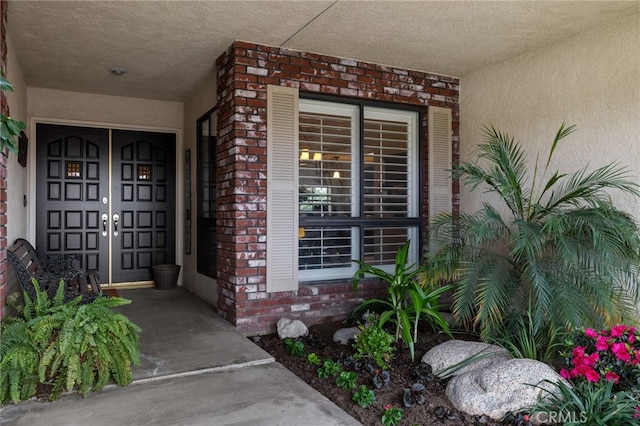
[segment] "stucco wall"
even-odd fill
[[[184,150],[191,149],[191,166],[192,172],[191,197],[192,203],[191,207],[192,217],[191,231],[192,237],[192,251],[190,255],[184,254],[183,270],[184,274],[184,286],[215,307],[218,298],[217,293],[216,280],[198,273],[197,272],[197,172],[196,120],[216,105],[216,77],[213,69],[211,75],[195,94],[184,103]]]
[[[28,114],[32,117],[112,124],[120,127],[129,125],[132,129],[154,127],[161,129],[181,129],[183,124],[183,102],[177,102],[146,99],[112,96],[29,87],[27,92],[28,96]]]
[[[28,210],[23,203],[23,196],[28,193],[27,178],[27,168],[22,167],[17,160],[17,155],[11,153],[8,158],[7,181],[7,239],[9,246],[17,238],[27,236]],[[12,119],[13,118],[27,123],[27,90],[20,66],[17,60],[10,37],[7,37],[8,46],[7,65],[7,77],[12,84],[14,91],[6,93]],[[25,133],[31,139],[29,129],[25,129]],[[29,145],[34,144],[31,140]]]
[[[19,285],[12,268],[7,264],[5,250],[15,239],[26,235],[28,221],[27,210],[22,203],[23,195],[27,193],[27,171],[18,163],[16,154],[10,153],[6,158],[2,156],[0,167],[3,181],[1,194],[3,199],[0,208],[4,214],[0,214],[0,223],[4,226],[0,231],[0,245],[2,249],[0,256],[0,318],[4,318],[5,310],[5,298],[10,294],[20,289]],[[3,95],[10,117],[25,122],[27,121],[26,100],[26,87],[21,69],[16,57],[15,51],[8,35],[3,32],[3,42],[6,43],[2,62],[5,66],[6,76],[13,86],[13,92],[5,91]],[[2,11],[6,13],[6,3],[2,2]],[[1,26],[5,27],[4,15]],[[3,113],[8,113],[3,107]]]
[[[469,160],[473,150],[482,139],[482,126],[490,124],[522,141],[528,152],[530,161],[534,161],[538,152],[544,166],[550,145],[561,123],[577,124],[577,131],[564,140],[556,152],[556,160],[550,170],[574,171],[588,164],[593,168],[615,161],[631,168],[633,179],[640,182],[640,15],[636,14],[538,51],[533,52],[464,77],[461,81],[461,160]],[[472,193],[465,189],[461,194],[461,210],[468,213],[475,212],[485,196],[479,190]],[[613,194],[618,206],[634,215],[640,220],[640,200]]]

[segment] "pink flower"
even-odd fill
[[[575,357],[581,358],[582,357],[585,355],[585,348],[581,346],[576,346],[572,351],[572,355]]]
[[[584,333],[587,337],[592,338],[596,338],[599,336],[597,332],[594,329],[590,328],[586,328]]]
[[[617,325],[611,328],[611,336],[616,337],[621,337],[627,329],[628,328],[624,325]]]
[[[600,376],[596,371],[589,367],[588,367],[584,369],[584,375],[587,380],[594,383],[599,381]]]
[[[384,409],[388,411],[389,410],[391,409],[391,404],[386,404],[384,407]]]
[[[613,343],[611,346],[611,351],[615,354],[616,358],[622,361],[627,362],[631,360],[631,356],[627,347],[625,343]]]
[[[591,366],[593,366],[599,359],[599,354],[596,352],[592,354],[585,358],[585,364]]]
[[[635,341],[635,334],[632,333],[628,335],[628,342],[630,343],[634,343]]]
[[[561,369],[560,372],[560,374],[563,378],[568,380],[571,379],[572,375],[571,374],[568,370],[564,369]]]
[[[602,336],[599,336],[596,341],[595,348],[599,351],[605,351],[608,349],[608,345],[606,337]]]
[[[570,377],[573,378],[579,377],[582,373],[582,368],[574,367],[569,373]]]
[[[635,408],[635,412],[633,417],[634,419],[639,418],[640,418],[640,405]]]
[[[619,383],[619,379],[620,379],[619,375],[613,372],[607,372],[605,375],[605,379],[608,381],[614,381],[616,385],[617,384]]]

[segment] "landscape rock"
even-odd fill
[[[438,345],[429,350],[422,358],[422,362],[429,364],[435,374],[441,377],[454,376],[467,373],[478,368],[483,368],[497,362],[501,362],[511,358],[511,356],[503,347],[480,342],[457,340],[449,340]],[[480,357],[466,366],[458,370],[448,374],[443,371],[471,357],[481,353]]]
[[[338,342],[344,345],[348,345],[349,341],[354,340],[356,335],[357,335],[361,332],[360,328],[356,327],[350,327],[348,328],[342,328],[336,331],[333,335],[333,341]]]
[[[280,339],[291,338],[293,339],[308,335],[309,331],[307,327],[304,323],[299,320],[294,320],[286,318],[281,318],[277,323],[277,332]]]
[[[544,380],[555,382],[565,380],[548,365],[532,359],[508,359],[457,376],[451,379],[446,389],[446,395],[456,409],[472,415],[486,415],[496,420],[500,419],[507,413],[520,411],[535,404],[541,396],[548,394],[540,388],[550,391],[554,389],[553,385]]]

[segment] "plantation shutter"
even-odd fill
[[[267,90],[267,251],[266,256],[267,292],[293,291],[298,289],[298,137],[298,89],[268,85]]]
[[[451,174],[450,170],[452,166],[452,146],[451,109],[431,106],[428,111],[428,141],[429,170],[429,220],[431,220],[440,213],[444,212],[451,213],[452,209],[452,189]],[[430,243],[431,249],[435,248]]]

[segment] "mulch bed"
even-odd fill
[[[363,384],[375,391],[376,402],[365,410],[352,400],[352,393],[337,386],[333,377],[318,379],[317,366],[310,364],[305,357],[313,352],[323,361],[327,359],[337,361],[355,353],[351,345],[343,345],[333,342],[333,332],[345,326],[339,322],[311,326],[309,336],[300,339],[304,344],[304,356],[292,356],[276,334],[251,338],[254,342],[272,355],[279,362],[303,380],[328,398],[364,425],[380,425],[384,408],[387,404],[404,409],[404,414],[398,425],[513,425],[527,424],[520,419],[512,419],[501,423],[484,416],[472,416],[454,409],[445,395],[446,380],[435,379],[422,381],[426,388],[427,394],[426,403],[408,408],[403,406],[403,388],[409,388],[420,380],[414,373],[415,367],[419,364],[422,357],[430,348],[448,339],[446,335],[436,334],[427,329],[421,332],[416,345],[416,360],[412,363],[408,349],[401,347],[396,348],[395,357],[390,364],[391,381],[382,389],[374,389],[372,382],[372,374],[367,371],[358,372],[357,387]],[[475,340],[473,336],[464,336],[460,335],[456,338]]]

